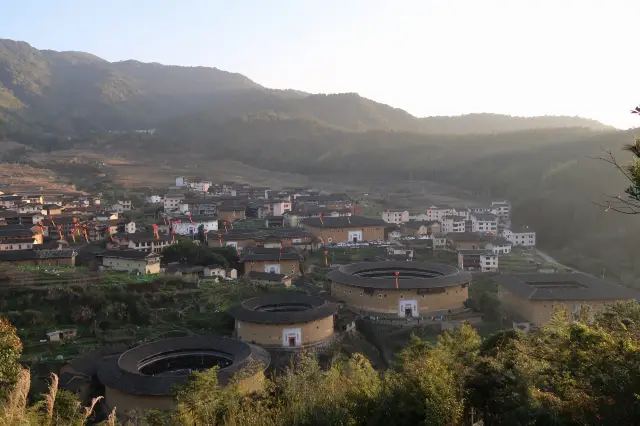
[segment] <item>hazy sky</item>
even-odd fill
[[[0,0],[3,17],[0,38],[23,40],[41,49],[86,51],[112,61],[130,59],[168,64],[212,66],[244,74],[268,88],[293,88],[316,93],[356,92],[366,97],[398,107],[418,116],[489,112],[523,115],[562,114],[588,116],[619,127],[640,127],[640,118],[629,115],[629,110],[640,103],[640,36],[640,0],[280,0]]]

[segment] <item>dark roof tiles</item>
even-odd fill
[[[533,273],[531,274],[509,274],[499,275],[493,278],[494,282],[511,293],[523,298],[533,300],[573,300],[577,301],[586,300],[640,300],[640,292],[611,283],[606,282],[595,277],[581,273]]]
[[[318,228],[339,228],[362,227],[388,227],[390,225],[381,219],[377,219],[358,216],[342,216],[338,217],[315,217],[307,218],[301,221],[302,224],[308,226]]]

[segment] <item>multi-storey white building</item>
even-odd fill
[[[496,215],[489,213],[470,213],[471,226],[471,232],[480,232],[497,234],[498,228],[498,218]]]
[[[462,208],[454,208],[454,216],[459,216],[464,217],[465,220],[469,220],[470,218],[470,212],[469,208],[464,207]]]
[[[443,216],[448,216],[455,215],[455,209],[449,206],[430,206],[426,212],[426,220],[434,220],[441,221]]]
[[[167,212],[175,211],[179,210],[181,204],[185,197],[184,194],[166,194],[163,203],[164,207],[164,211]]]
[[[201,225],[204,227],[205,236],[208,231],[218,231],[218,220],[215,216],[205,215],[192,215],[191,217],[187,216],[180,216],[172,219],[172,227],[176,234],[187,236],[192,236],[198,233],[198,230]]]
[[[508,219],[510,215],[510,204],[506,201],[492,201],[491,206],[492,213],[497,215],[500,219]]]
[[[458,233],[465,232],[466,220],[464,216],[443,216],[441,221],[442,227],[442,232],[446,234],[449,233]]]
[[[291,211],[292,209],[292,204],[289,200],[288,202],[277,202],[272,204],[272,215],[275,216],[283,216],[286,211]]]
[[[388,223],[397,224],[403,223],[409,221],[409,211],[394,211],[388,210],[382,213],[382,220]]]
[[[471,250],[458,250],[458,268],[462,270],[489,272],[498,270],[498,255],[489,250],[475,249]]]
[[[145,202],[151,204],[156,204],[161,203],[163,202],[163,198],[159,195],[151,195],[145,198]]]
[[[504,229],[502,235],[506,239],[511,242],[514,246],[535,247],[536,245],[536,233],[532,230],[527,227],[515,229]]]
[[[130,200],[118,200],[116,203],[121,205],[123,211],[131,211],[132,209],[132,201]]]
[[[192,181],[194,182],[188,181],[188,186],[192,189],[199,192],[203,192],[206,193],[212,185],[212,181]]]

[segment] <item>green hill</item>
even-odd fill
[[[353,94],[309,94],[293,90],[273,90],[262,87],[245,76],[213,68],[171,66],[130,60],[112,63],[85,52],[60,52],[36,49],[24,42],[0,39],[0,115],[11,118],[12,122],[33,124],[53,132],[81,132],[91,130],[121,130],[154,127],[164,120],[205,112],[207,121],[222,122],[231,118],[307,120],[350,131],[388,130],[424,133],[487,133],[540,128],[579,127],[601,130],[609,127],[595,121],[574,117],[545,117],[527,118],[490,114],[475,114],[458,117],[439,117],[417,118],[406,112]]]

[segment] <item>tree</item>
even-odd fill
[[[164,263],[169,263],[176,262],[186,264],[204,266],[216,264],[228,269],[229,263],[222,255],[212,251],[208,246],[198,244],[191,240],[183,238],[180,238],[177,243],[169,246],[164,249],[162,253],[162,259]]]
[[[206,236],[204,226],[204,224],[200,224],[202,225],[199,225],[197,231],[198,239],[201,243],[205,243],[206,241]]]
[[[414,339],[409,346],[401,352],[398,371],[386,372],[384,380],[384,392],[378,407],[375,424],[394,425],[405,425],[412,424],[445,426],[459,424],[462,418],[464,407],[463,399],[457,381],[455,373],[436,350],[430,348],[418,339]]]
[[[18,377],[18,374],[21,368],[18,362],[22,352],[22,343],[17,335],[15,327],[5,318],[0,318],[0,397],[6,396],[6,392],[15,384]]]
[[[604,157],[598,157],[596,158],[614,166],[625,178],[628,182],[628,186],[625,190],[625,196],[605,196],[605,202],[598,204],[606,209],[625,214],[640,214],[640,137],[635,137],[634,143],[625,145],[623,149],[632,154],[632,161],[627,165],[621,165],[617,159],[611,151],[606,151]],[[640,105],[630,112],[640,115]]]

